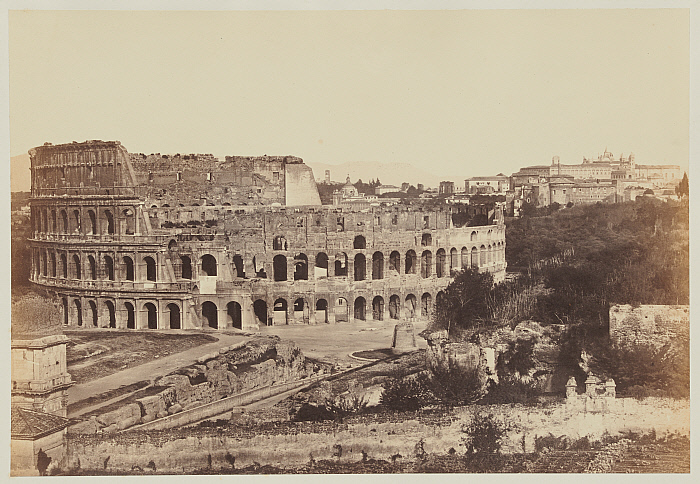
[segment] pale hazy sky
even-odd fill
[[[623,10],[516,10],[223,12],[10,11],[9,16],[10,102],[10,155],[17,155],[45,142],[60,143],[90,139],[119,140],[133,153],[296,154],[306,161],[335,164],[350,161],[407,162],[432,172],[469,176],[512,173],[525,164],[549,164],[555,154],[565,163],[580,163],[583,156],[598,156],[606,147],[617,156],[634,152],[638,163],[689,164],[689,11],[680,9]]]

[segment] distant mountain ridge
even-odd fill
[[[404,182],[417,186],[418,182],[428,187],[438,188],[440,181],[449,180],[463,184],[463,179],[458,179],[448,174],[440,175],[439,166],[436,166],[436,173],[431,173],[416,167],[408,163],[388,163],[361,161],[357,161],[334,165],[322,163],[306,162],[313,170],[315,178],[321,181],[325,179],[325,170],[331,170],[331,181],[343,183],[348,175],[354,184],[359,178],[364,182],[379,178],[382,184],[400,186]]]

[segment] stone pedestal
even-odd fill
[[[417,349],[417,344],[416,346],[413,323],[408,322],[403,322],[395,326],[392,344],[392,353],[398,353],[409,352]]]

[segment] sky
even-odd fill
[[[308,162],[336,164],[353,161],[400,162],[454,177],[511,174],[527,164],[549,164],[556,154],[563,163],[580,163],[584,157],[596,157],[607,148],[617,157],[633,152],[637,163],[689,165],[690,14],[688,9],[586,10],[291,11],[9,11],[10,156],[15,156],[47,141],[55,144],[92,139],[119,140],[132,153],[212,153],[216,155],[296,155]]]

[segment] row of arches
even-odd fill
[[[108,235],[116,234],[118,230],[125,234],[134,234],[136,228],[135,211],[134,206],[120,209],[119,221],[123,222],[117,227],[116,211],[112,208],[98,208],[85,210],[77,209],[63,209],[33,208],[32,213],[32,228],[35,233],[54,234],[65,234]]]

